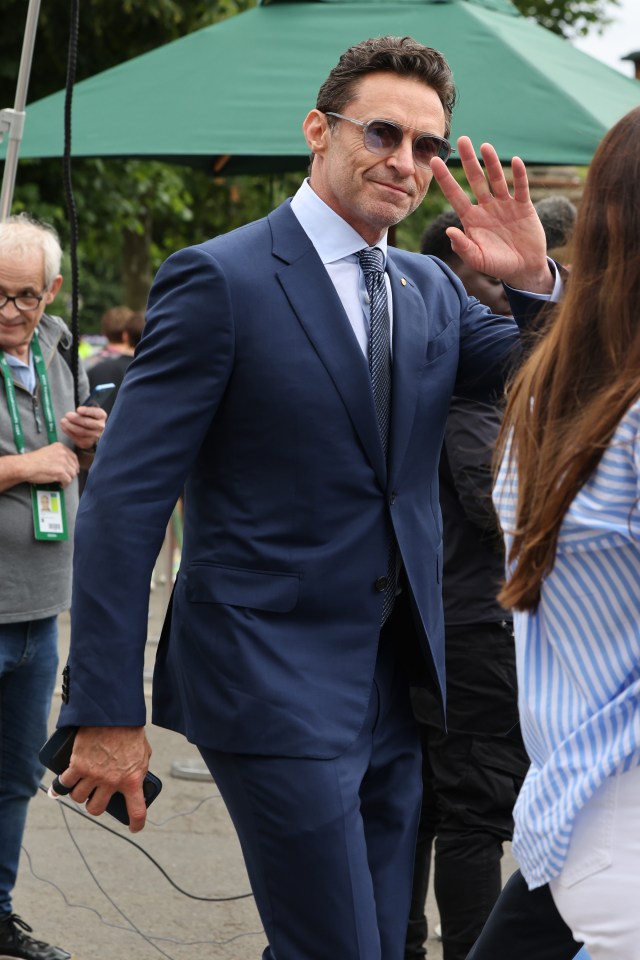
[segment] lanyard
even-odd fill
[[[40,541],[66,541],[68,537],[64,491],[58,483],[36,484],[31,483],[31,498],[35,540]],[[50,444],[57,442],[57,433],[48,376],[37,334],[31,339],[31,347],[37,379],[40,383],[42,404],[48,440]],[[11,373],[11,369],[4,352],[0,351],[0,371],[3,377],[15,444],[19,455],[26,453],[26,445],[19,412],[15,387]]]
[[[32,338],[31,345],[37,379],[40,384],[43,410],[49,444],[55,443],[57,439],[56,425],[47,372],[37,334]],[[11,373],[10,367],[5,357],[4,352],[0,352],[0,367],[4,380],[8,406],[16,449],[21,454],[26,452],[26,445],[18,408],[16,392]]]

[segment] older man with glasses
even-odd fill
[[[29,936],[32,928],[13,912],[12,901],[29,799],[36,791],[43,770],[37,755],[47,735],[48,716],[57,668],[57,615],[70,606],[72,537],[78,496],[76,480],[81,463],[89,464],[95,444],[103,432],[106,413],[96,408],[74,408],[74,386],[71,371],[59,348],[70,346],[70,332],[60,319],[45,312],[61,288],[60,245],[55,231],[22,214],[0,223],[0,371],[3,383],[0,392],[0,529],[3,533],[0,554],[0,837],[0,956],[22,960],[64,960],[70,953]],[[80,394],[88,394],[88,378],[80,373]]]

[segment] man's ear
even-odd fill
[[[49,287],[47,291],[44,296],[45,303],[48,304],[52,303],[56,296],[59,291],[63,281],[63,277],[60,275],[58,275]]]
[[[314,108],[309,113],[305,119],[302,126],[304,135],[307,143],[311,151],[315,154],[321,154],[325,152],[330,134],[327,118],[323,112]]]

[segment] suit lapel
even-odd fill
[[[316,251],[286,203],[269,216],[273,239],[273,254],[285,263],[277,277],[297,318],[329,374],[342,399],[360,439],[382,486],[386,488],[386,467],[376,417],[367,363],[332,282]]]
[[[390,465],[389,473],[391,486],[395,481],[401,468],[413,426],[417,401],[426,354],[427,342],[427,315],[424,299],[409,278],[403,278],[388,255],[387,268],[391,283],[393,303],[393,354]]]

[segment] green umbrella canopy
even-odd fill
[[[566,41],[520,15],[508,0],[325,0],[306,2],[274,0],[173,42],[77,84],[73,101],[73,156],[150,157],[202,165],[211,170],[237,173],[303,169],[308,154],[300,123],[314,104],[319,86],[347,47],[370,36],[408,35],[443,52],[452,66],[460,98],[453,117],[452,139],[467,133],[477,146],[485,140],[493,143],[504,162],[516,154],[531,164],[587,164],[604,132],[621,116],[640,102],[640,85],[571,46]],[[63,91],[28,106],[21,157],[60,157],[63,151]]]

